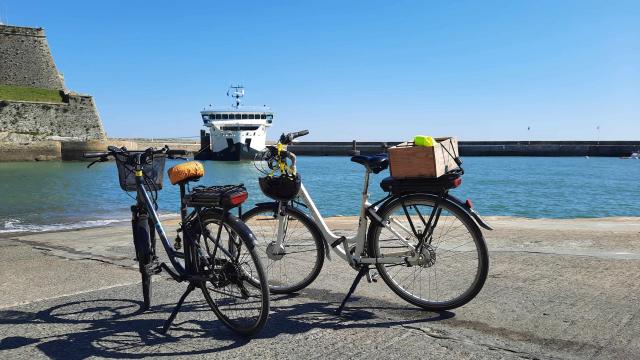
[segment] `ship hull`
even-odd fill
[[[253,160],[255,155],[259,151],[241,143],[230,143],[227,147],[219,151],[212,151],[210,147],[204,147],[193,157],[197,160],[229,161]]]

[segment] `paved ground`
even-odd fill
[[[171,356],[195,358],[337,358],[524,359],[543,358],[594,359],[640,359],[640,223],[640,219],[622,218],[591,220],[538,220],[494,218],[490,221],[498,230],[486,233],[491,252],[491,268],[488,281],[479,296],[469,304],[452,312],[434,313],[417,310],[397,297],[381,282],[361,285],[343,317],[336,317],[333,312],[353,279],[354,273],[338,260],[326,262],[323,272],[311,286],[295,296],[272,298],[272,311],[266,330],[254,339],[239,338],[223,328],[206,306],[200,294],[191,295],[185,311],[181,312],[168,337],[157,333],[185,286],[160,277],[154,283],[154,306],[150,312],[140,313],[139,275],[132,259],[133,252],[127,225],[64,232],[0,238],[0,359],[36,358],[83,359],[88,357],[131,358]],[[331,221],[332,226],[345,229],[354,225],[352,219],[336,218]]]

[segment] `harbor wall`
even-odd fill
[[[628,156],[632,153],[640,151],[640,141],[460,141],[459,146],[460,156],[587,156],[604,156],[615,157]],[[300,142],[288,146],[290,150],[299,155],[334,156],[340,155],[345,156],[353,154],[353,142]],[[361,154],[370,155],[384,152],[385,148],[401,142],[357,142],[355,148]]]
[[[130,150],[142,150],[152,147],[162,147],[167,145],[172,149],[178,149],[185,150],[193,154],[199,150],[199,144],[190,142],[171,140],[123,139],[100,139],[98,140],[76,141],[55,141],[47,140],[35,142],[0,142],[0,162],[20,161],[83,160],[82,155],[86,152],[95,152],[106,151],[107,147],[111,145],[119,147],[125,147]]]

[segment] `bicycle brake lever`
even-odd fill
[[[95,164],[95,163],[108,161],[108,159],[106,158],[101,158],[99,159],[94,161],[90,163],[87,167],[88,168],[89,168]]]

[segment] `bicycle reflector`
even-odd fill
[[[453,187],[455,188],[460,186],[462,182],[462,177],[458,177],[452,181]]]
[[[472,199],[467,199],[465,205],[466,203],[466,205],[469,209],[473,208],[473,204],[471,200]]]
[[[246,201],[248,197],[248,193],[245,191],[241,192],[239,192],[232,194],[229,198],[229,203],[234,206],[240,205],[241,204],[245,201]]]

